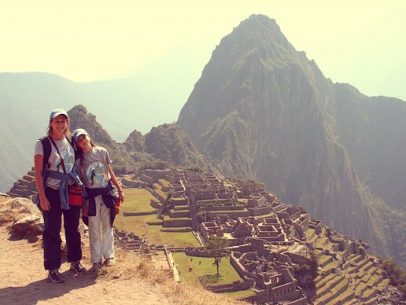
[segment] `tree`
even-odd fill
[[[217,272],[216,275],[220,277],[219,269],[221,262],[222,257],[226,255],[227,255],[228,251],[227,248],[229,243],[227,239],[221,237],[215,236],[211,236],[213,237],[210,237],[206,245],[207,249],[214,259],[214,263],[213,263],[216,267]]]

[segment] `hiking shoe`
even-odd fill
[[[109,258],[104,261],[103,265],[106,266],[110,267],[115,265],[116,263],[116,261],[114,257],[113,258]]]
[[[50,270],[48,276],[48,280],[53,283],[63,283],[66,281],[62,278],[64,277],[60,274],[58,269],[52,269],[54,270]]]
[[[70,270],[76,273],[77,274],[85,272],[87,270],[81,265],[80,261],[74,261],[76,262],[72,262],[70,266]]]
[[[93,273],[98,273],[100,272],[102,267],[101,263],[93,263],[92,267],[86,272]]]

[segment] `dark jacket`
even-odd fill
[[[112,185],[110,180],[108,184],[105,188],[85,188],[86,192],[87,199],[89,203],[88,210],[88,217],[95,216],[96,214],[96,207],[95,196],[101,195],[104,203],[107,208],[110,208],[110,214],[111,224],[113,224],[115,217],[115,210],[114,208],[116,199]],[[88,225],[88,219],[84,219],[87,217],[83,217],[83,221]]]

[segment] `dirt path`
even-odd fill
[[[68,263],[64,263],[60,270],[64,275],[66,282],[62,284],[49,283],[46,279],[47,273],[43,268],[42,250],[38,244],[31,244],[24,240],[10,241],[8,233],[4,227],[0,227],[0,304],[10,305],[59,304],[79,305],[94,304],[110,304],[114,305],[127,304],[159,305],[170,304],[167,298],[153,285],[138,279],[130,279],[106,280],[98,278],[93,274],[87,274],[76,276],[68,270]],[[85,259],[85,265],[89,268],[89,262]]]

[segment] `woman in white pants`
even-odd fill
[[[87,132],[83,129],[76,129],[72,135],[79,157],[77,162],[80,175],[86,187],[86,191],[88,200],[88,221],[91,259],[93,264],[92,271],[99,271],[102,265],[112,266],[115,262],[113,221],[115,216],[115,203],[116,199],[113,195],[113,190],[112,183],[118,189],[118,200],[124,201],[124,196],[123,190],[116,177],[110,165],[112,162],[106,149],[95,145]]]

